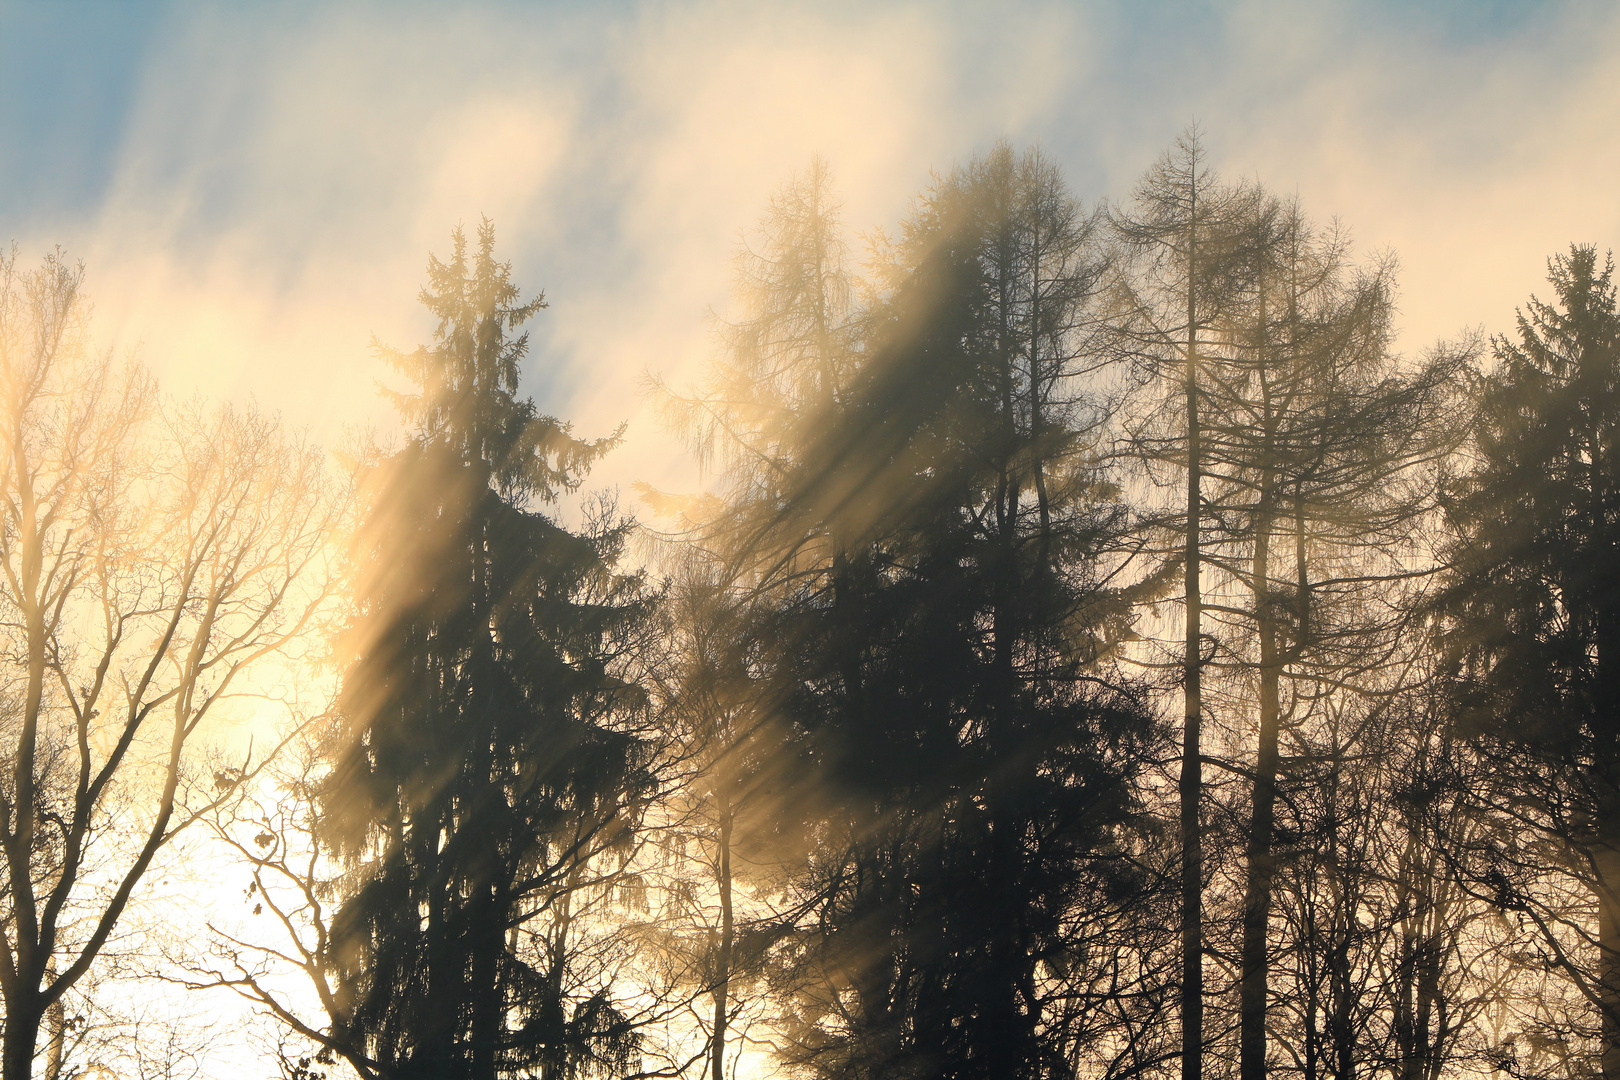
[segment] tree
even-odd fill
[[[208,778],[194,772],[192,754],[210,718],[229,711],[267,659],[300,638],[327,598],[324,556],[334,510],[326,497],[320,456],[254,414],[160,409],[153,380],[142,371],[89,351],[82,269],[55,253],[33,272],[17,268],[15,252],[0,258],[0,610],[0,646],[11,667],[4,693],[5,780],[0,783],[0,846],[5,858],[0,985],[6,1012],[0,1077],[17,1080],[32,1076],[41,1022],[96,963],[159,851],[261,764],[251,757]],[[55,1033],[47,1053],[58,1061],[61,1045]]]
[[[1458,428],[1445,418],[1462,353],[1444,348],[1403,372],[1386,345],[1392,283],[1387,263],[1350,271],[1341,235],[1313,231],[1295,207],[1271,208],[1259,227],[1250,300],[1216,325],[1228,352],[1206,396],[1208,473],[1221,481],[1210,511],[1221,526],[1207,556],[1245,600],[1211,611],[1227,642],[1242,693],[1253,693],[1256,725],[1251,807],[1246,833],[1238,980],[1240,1059],[1244,1076],[1257,1080],[1265,1074],[1273,893],[1278,866],[1275,845],[1284,726],[1308,757],[1313,724],[1335,730],[1335,750],[1357,752],[1356,727],[1371,732],[1411,663],[1408,606],[1392,599],[1421,577],[1414,540],[1434,501],[1434,464],[1456,444]]]
[[[1237,942],[1214,942],[1216,955],[1234,955],[1239,1071],[1248,1080],[1266,1073],[1273,902],[1279,860],[1275,847],[1285,731],[1307,759],[1311,724],[1376,713],[1392,691],[1387,673],[1407,659],[1398,645],[1406,618],[1402,604],[1385,602],[1413,576],[1414,535],[1433,502],[1432,466],[1457,440],[1442,413],[1461,357],[1445,348],[1403,373],[1386,348],[1392,281],[1387,261],[1352,270],[1342,234],[1313,229],[1296,206],[1283,205],[1254,184],[1223,188],[1199,170],[1196,132],[1142,184],[1137,216],[1115,220],[1136,258],[1122,284],[1119,338],[1150,383],[1161,383],[1159,407],[1126,425],[1129,441],[1155,472],[1191,473],[1188,501],[1167,522],[1179,529],[1189,635],[1180,652],[1187,709],[1180,788],[1183,829],[1208,829],[1197,810],[1201,763],[1212,762],[1250,784],[1247,824],[1232,827],[1242,856]],[[1182,862],[1183,912],[1203,908],[1206,880],[1223,876],[1219,850],[1207,852],[1204,837],[1187,834]],[[1203,971],[1191,964],[1184,973],[1184,1037],[1202,1022],[1203,996],[1186,991]],[[1205,932],[1202,915],[1183,924],[1184,959]],[[1256,734],[1252,755],[1242,744],[1249,714]]]
[[[1150,460],[1182,470],[1185,480],[1180,555],[1184,589],[1181,676],[1183,695],[1182,753],[1178,780],[1181,906],[1180,920],[1182,965],[1180,999],[1182,1080],[1201,1080],[1204,1043],[1204,827],[1202,818],[1205,639],[1204,531],[1209,497],[1205,490],[1205,423],[1201,414],[1210,360],[1204,336],[1224,312],[1240,303],[1251,282],[1257,237],[1253,228],[1264,221],[1259,193],[1249,187],[1222,185],[1207,165],[1201,130],[1194,127],[1178,138],[1176,150],[1161,158],[1137,187],[1135,215],[1117,215],[1112,224],[1135,259],[1132,274],[1118,279],[1118,332],[1125,354],[1142,364],[1151,381],[1167,383],[1162,408],[1129,438]]]
[[[862,326],[829,167],[817,157],[771,198],[754,244],[738,253],[735,286],[737,319],[720,326],[720,350],[701,388],[683,394],[657,383],[671,425],[687,438],[699,462],[718,471],[722,496],[683,501],[647,491],[654,504],[682,512],[686,526],[677,537],[670,611],[674,653],[668,671],[665,715],[696,767],[687,790],[700,792],[682,822],[697,825],[709,851],[718,912],[701,968],[713,1000],[707,1059],[712,1080],[722,1078],[739,975],[738,926],[756,943],[773,938],[783,921],[766,908],[739,918],[733,854],[744,853],[753,879],[772,878],[803,859],[804,842],[785,807],[794,799],[815,799],[809,784],[795,777],[799,748],[751,659],[753,637],[803,574],[824,569],[831,540],[820,522],[789,544],[771,534],[797,475],[855,374]]]
[[[1064,1076],[1077,1056],[1096,1050],[1116,1003],[1089,997],[1116,956],[1087,950],[1133,888],[1134,777],[1154,730],[1136,693],[1109,666],[1130,612],[1130,594],[1111,583],[1123,510],[1090,456],[1088,304],[1102,275],[1090,217],[1079,210],[1048,161],[1002,147],[945,177],[923,200],[881,278],[893,284],[872,309],[862,361],[787,474],[782,496],[749,534],[793,572],[757,632],[759,671],[816,784],[815,847],[796,887],[807,920],[781,949],[791,1062],[824,1076]]]
[[[618,440],[584,441],[516,395],[528,336],[515,332],[543,306],[543,297],[524,302],[494,254],[494,228],[485,221],[472,254],[457,229],[449,262],[431,259],[422,301],[438,320],[432,344],[409,353],[380,350],[417,388],[396,398],[414,428],[409,444],[380,464],[359,549],[358,614],[346,639],[350,657],[337,706],[344,731],[320,794],[323,836],[354,868],[344,900],[331,919],[330,948],[337,970],[330,1044],[382,1077],[487,1078],[538,1073],[558,1077],[630,1068],[637,1050],[633,1028],[604,985],[576,967],[593,926],[588,904],[627,856],[639,810],[652,788],[648,749],[635,730],[645,697],[629,675],[650,602],[637,577],[614,570],[629,524],[604,511],[573,533],[543,511],[562,494],[578,488],[590,464]]]
[[[1446,510],[1454,531],[1448,586],[1437,602],[1454,662],[1453,705],[1457,726],[1497,774],[1496,802],[1479,808],[1495,824],[1483,894],[1534,926],[1549,962],[1590,1004],[1600,1073],[1608,1080],[1620,1077],[1620,713],[1620,529],[1620,330],[1611,260],[1600,265],[1595,248],[1574,246],[1549,263],[1555,301],[1532,300],[1519,316],[1516,336],[1493,339],[1498,368],[1481,381],[1481,410],[1472,471],[1459,480]]]
[[[701,453],[724,466],[720,497],[703,506],[697,538],[724,571],[707,641],[730,640],[726,692],[709,711],[738,733],[720,747],[747,779],[733,788],[806,817],[806,837],[775,836],[788,886],[771,923],[758,923],[783,1013],[776,1023],[787,1062],[820,1075],[1065,1075],[1078,1055],[1142,1054],[1141,1040],[1121,1034],[1157,1009],[1110,933],[1125,925],[1138,857],[1132,777],[1153,730],[1131,688],[1111,677],[1110,656],[1124,633],[1130,598],[1112,584],[1124,511],[1088,454],[1098,411],[1083,387],[1094,363],[1092,299],[1102,275],[1093,217],[1082,212],[1047,161],[1002,147],[939,182],[895,244],[881,238],[873,282],[859,290],[848,277],[822,165],[773,199],[759,248],[743,257],[744,318],[724,332],[726,351],[705,390],[675,402]],[[686,705],[715,689],[706,676]]]
[[[701,1059],[708,1076],[724,1079],[744,1055],[749,1027],[769,1016],[769,1001],[758,992],[764,957],[783,923],[770,900],[803,843],[793,802],[794,756],[758,700],[758,683],[750,677],[744,646],[751,610],[744,590],[694,537],[685,536],[667,548],[669,576],[663,590],[664,660],[651,675],[660,725],[671,758],[661,772],[667,783],[642,829],[649,838],[632,879],[641,901],[636,935],[653,968],[663,971],[663,1004],[673,1013],[702,997],[708,1000],[707,1016],[693,1008],[691,1018],[704,1037],[701,1053],[689,1054],[692,1025],[672,1024],[671,1068],[680,1069]]]

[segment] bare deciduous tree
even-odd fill
[[[159,850],[263,760],[249,751],[238,765],[202,778],[187,766],[205,722],[242,694],[267,692],[249,672],[299,638],[323,606],[325,540],[331,516],[318,455],[252,412],[161,409],[152,377],[89,350],[82,268],[55,252],[35,271],[20,269],[14,251],[0,258],[0,653],[4,658],[0,836],[5,889],[0,920],[0,995],[6,1012],[0,1077],[17,1080],[32,1076],[42,1022],[96,962]]]

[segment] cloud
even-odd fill
[[[1533,291],[1545,292],[1545,259],[1573,242],[1620,243],[1620,203],[1606,179],[1620,167],[1620,143],[1608,136],[1620,121],[1620,100],[1613,92],[1613,73],[1620,62],[1620,18],[1612,9],[1583,4],[1545,5],[1530,19],[1527,4],[1518,19],[1457,38],[1457,13],[1448,21],[1415,8],[1376,22],[1358,21],[1352,5],[1329,5],[1315,21],[1285,20],[1273,4],[1246,7],[1230,64],[1234,86],[1222,97],[1240,104],[1211,125],[1221,139],[1228,169],[1259,177],[1281,191],[1298,190],[1307,213],[1342,217],[1364,249],[1381,246],[1396,251],[1401,263],[1402,344],[1408,351],[1481,324],[1493,332],[1511,327],[1512,311]],[[1482,8],[1474,22],[1490,23]]]
[[[1300,193],[1308,213],[1345,218],[1364,247],[1393,246],[1404,265],[1403,318],[1408,349],[1471,324],[1501,327],[1540,279],[1545,257],[1574,238],[1613,244],[1620,224],[1611,184],[1620,148],[1611,138],[1620,102],[1606,85],[1620,53],[1620,20],[1598,5],[1554,4],[1536,18],[1473,23],[1455,11],[1413,16],[1404,6],[1235,4],[1216,9],[1150,5],[758,5],[714,2],[578,8],[526,5],[177,8],[147,37],[106,192],[75,219],[50,218],[51,235],[23,235],[30,248],[59,240],[88,260],[102,335],[125,349],[137,342],[174,392],[254,397],[331,442],[346,424],[390,425],[370,336],[409,347],[431,330],[415,302],[427,251],[446,251],[450,226],[492,217],[518,282],[552,302],[536,323],[529,391],[588,436],[630,420],[630,443],[598,470],[603,483],[691,484],[694,475],[637,390],[643,370],[694,379],[712,347],[710,310],[725,311],[730,260],[775,187],[819,152],[833,164],[853,230],[893,224],[930,175],[1001,137],[1041,141],[1087,200],[1125,197],[1134,178],[1192,117],[1203,120],[1222,169]]]
[[[432,330],[416,300],[428,251],[446,252],[450,227],[490,215],[518,282],[552,303],[536,320],[527,390],[589,437],[630,421],[629,443],[597,470],[600,483],[688,487],[696,474],[638,389],[643,370],[696,380],[713,346],[711,310],[725,314],[731,259],[777,185],[819,152],[832,163],[852,230],[894,224],[930,176],[1001,138],[1041,142],[1087,200],[1127,198],[1132,182],[1189,119],[1202,119],[1221,169],[1299,193],[1309,214],[1344,217],[1365,248],[1392,246],[1403,260],[1403,344],[1409,350],[1473,324],[1499,329],[1541,280],[1546,256],[1573,240],[1618,244],[1620,15],[1598,3],[1500,6],[1486,19],[1477,0],[1449,5],[1240,3],[755,4],[701,0],[679,5],[179,5],[142,32],[130,80],[106,84],[92,125],[0,125],[17,140],[9,152],[54,163],[94,163],[97,178],[47,192],[38,177],[9,197],[17,238],[29,254],[58,242],[87,260],[101,337],[120,350],[138,347],[175,394],[254,398],[330,444],[350,425],[392,426],[369,341],[413,346]],[[63,148],[61,138],[107,138],[114,147]],[[12,92],[0,109],[38,105]],[[43,79],[31,93],[62,92]]]

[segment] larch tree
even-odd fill
[[[1209,167],[1200,129],[1194,127],[1178,138],[1175,150],[1164,155],[1137,186],[1132,212],[1115,214],[1112,225],[1129,256],[1116,280],[1115,323],[1121,353],[1141,368],[1148,384],[1161,391],[1160,404],[1128,432],[1128,442],[1160,472],[1180,473],[1184,482],[1178,555],[1184,590],[1180,682],[1183,696],[1181,761],[1177,784],[1179,813],[1181,976],[1179,983],[1181,1080],[1201,1080],[1205,1040],[1204,831],[1204,680],[1209,642],[1204,628],[1206,524],[1211,493],[1207,489],[1204,406],[1209,367],[1221,358],[1208,341],[1208,330],[1250,292],[1262,197],[1253,187],[1223,184]]]
[[[1247,1080],[1260,1080],[1266,1072],[1272,903],[1278,862],[1274,848],[1284,725],[1303,750],[1312,723],[1377,712],[1390,691],[1388,674],[1411,655],[1399,645],[1406,607],[1395,599],[1414,575],[1416,530],[1434,506],[1434,466],[1455,444],[1456,427],[1443,416],[1457,372],[1458,354],[1445,348],[1403,373],[1387,348],[1391,268],[1378,263],[1353,271],[1346,263],[1343,237],[1313,231],[1296,208],[1260,204],[1252,295],[1215,325],[1227,355],[1206,396],[1206,470],[1220,481],[1211,516],[1221,524],[1207,557],[1243,599],[1211,609],[1228,649],[1217,666],[1231,669],[1239,696],[1228,700],[1234,712],[1248,710],[1242,697],[1252,694],[1256,731],[1244,862],[1237,978],[1240,1071]]]
[[[656,384],[671,426],[687,439],[699,461],[717,477],[716,493],[692,501],[647,491],[650,500],[681,518],[675,543],[671,608],[675,654],[667,671],[666,714],[695,767],[690,788],[700,793],[687,821],[700,825],[717,902],[701,972],[712,1000],[706,1058],[711,1080],[722,1080],[727,1064],[728,1030],[739,1009],[742,977],[759,975],[760,948],[751,944],[746,972],[737,945],[740,929],[755,943],[771,939],[782,920],[765,907],[738,912],[739,852],[754,879],[774,878],[802,858],[804,842],[787,808],[794,800],[811,798],[796,772],[796,750],[752,661],[760,621],[805,576],[828,566],[830,539],[816,527],[786,542],[771,530],[818,431],[846,392],[858,359],[861,316],[829,166],[818,158],[773,195],[755,236],[736,258],[734,317],[718,327],[719,352],[700,385],[685,392]]]
[[[1411,576],[1414,534],[1434,502],[1422,475],[1455,444],[1455,428],[1441,416],[1461,357],[1447,348],[1402,373],[1387,348],[1391,280],[1388,265],[1350,268],[1341,236],[1312,230],[1295,206],[1284,206],[1255,184],[1221,185],[1201,169],[1198,139],[1191,135],[1143,181],[1134,215],[1116,215],[1115,226],[1130,255],[1118,288],[1116,339],[1157,395],[1157,405],[1124,422],[1128,443],[1147,463],[1151,478],[1186,478],[1187,499],[1166,521],[1179,529],[1185,619],[1180,661],[1185,713],[1179,793],[1182,835],[1184,1066],[1217,1035],[1204,1030],[1205,1001],[1203,964],[1191,959],[1204,952],[1233,958],[1238,1069],[1245,1080],[1260,1080],[1266,1073],[1273,900],[1278,863],[1274,848],[1285,728],[1303,753],[1310,720],[1343,716],[1346,701],[1370,710],[1401,654],[1396,644],[1406,614],[1390,593]],[[1205,938],[1227,915],[1218,908],[1205,924],[1203,890],[1228,876],[1221,852],[1204,847],[1201,765],[1212,761],[1249,784],[1248,812],[1221,806],[1243,865],[1235,874],[1237,941]],[[1256,731],[1252,753],[1242,745],[1249,727]]]

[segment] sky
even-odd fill
[[[832,165],[852,233],[896,224],[931,177],[1002,140],[1043,147],[1087,204],[1127,201],[1136,178],[1195,120],[1220,171],[1297,195],[1309,216],[1344,221],[1362,252],[1395,251],[1402,268],[1399,348],[1415,355],[1441,338],[1511,329],[1514,309],[1544,285],[1546,258],[1575,241],[1620,247],[1620,4],[1582,0],[1400,0],[1257,2],[737,3],[196,3],[149,0],[0,1],[0,236],[27,266],[57,245],[85,263],[102,347],[140,356],[175,397],[253,401],[327,444],[394,426],[372,340],[410,349],[432,329],[416,298],[429,252],[447,253],[451,228],[491,218],[515,281],[551,304],[535,321],[525,391],[588,437],[629,424],[626,444],[597,467],[599,484],[684,489],[698,477],[642,388],[649,372],[680,385],[699,379],[727,309],[731,262],[776,188],[819,154]]]
[[[852,233],[896,225],[931,176],[1003,139],[1045,150],[1086,203],[1128,201],[1134,181],[1191,121],[1203,125],[1216,168],[1297,195],[1312,218],[1343,220],[1363,253],[1392,249],[1401,261],[1400,348],[1411,353],[1471,329],[1510,330],[1515,306],[1544,285],[1546,257],[1573,242],[1620,244],[1620,6],[1580,0],[1317,3],[617,3],[0,3],[0,242],[14,240],[25,265],[55,245],[86,262],[99,342],[151,364],[171,395],[256,402],[328,444],[394,425],[371,340],[411,348],[431,330],[416,300],[428,252],[447,253],[451,228],[491,218],[517,284],[551,304],[535,321],[525,391],[588,437],[629,422],[627,444],[597,468],[601,485],[690,487],[696,474],[642,390],[649,371],[682,386],[699,378],[727,306],[731,262],[775,188],[819,154],[831,164]]]

